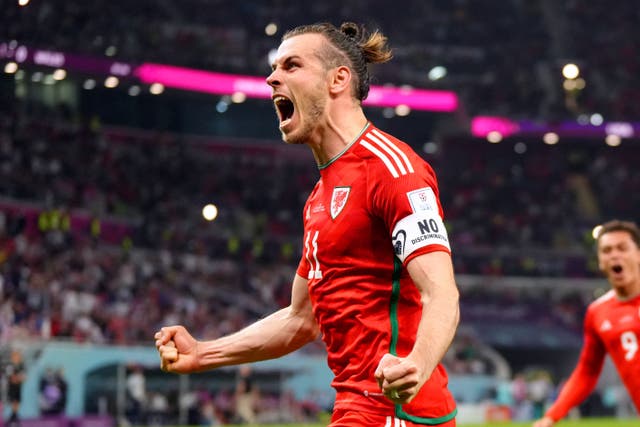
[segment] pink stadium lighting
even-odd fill
[[[404,104],[412,109],[417,110],[440,112],[452,112],[458,109],[458,100],[455,92],[417,89],[409,89],[375,86],[371,86],[369,94],[363,104],[380,107],[393,107]]]
[[[151,63],[144,63],[136,69],[134,73],[145,84],[160,83],[167,87],[178,89],[224,95],[230,95],[237,92],[243,92],[247,97],[267,99],[271,97],[271,88],[265,83],[265,78],[248,76],[226,74]],[[454,112],[458,106],[457,96],[454,92],[430,90],[393,88],[377,86],[372,86],[368,97],[363,104],[372,106],[385,107],[393,107],[403,104],[415,110],[442,112]]]
[[[237,92],[243,92],[246,96],[256,98],[271,98],[271,89],[262,78],[238,75],[233,75],[185,68],[151,63],[145,63],[138,67],[134,73],[145,84],[160,83],[167,87],[192,91],[224,95],[230,95]]]
[[[477,116],[472,119],[471,124],[471,131],[473,136],[480,137],[486,137],[490,132],[495,131],[499,132],[503,137],[507,137],[519,131],[520,126],[516,123],[506,118],[501,117],[481,116]]]

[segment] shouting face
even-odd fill
[[[640,250],[628,232],[624,231],[611,231],[600,236],[598,240],[598,260],[600,270],[605,274],[612,286],[621,297],[626,297],[635,296],[640,290]]]
[[[272,97],[279,122],[279,128],[286,143],[299,144],[308,142],[313,132],[317,127],[322,125],[328,95],[328,72],[321,53],[326,39],[320,34],[309,33],[295,36],[284,40],[278,49],[275,59],[272,65],[272,74],[267,78],[267,82],[272,88]]]

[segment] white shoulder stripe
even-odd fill
[[[379,158],[387,167],[394,178],[398,178],[399,174],[387,156],[372,145],[368,142],[364,140],[361,140],[360,144],[366,148]]]
[[[375,129],[374,128],[371,132],[384,141],[390,146],[390,148],[397,152],[404,160],[407,167],[407,168],[411,174],[415,171],[414,170],[411,163],[405,153],[398,148],[398,147],[382,134],[379,130]]]
[[[394,152],[389,148],[387,144],[384,143],[373,135],[369,133],[365,136],[375,143],[378,147],[382,149],[393,159],[401,174],[404,175],[408,173],[404,166],[402,162]]]
[[[615,290],[611,289],[605,293],[595,300],[592,304],[594,305],[598,305],[609,300],[616,297]]]

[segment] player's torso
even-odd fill
[[[310,197],[306,206],[303,256],[310,267],[308,276],[310,293],[316,317],[326,333],[325,338],[330,351],[345,347],[345,335],[355,331],[364,332],[362,321],[370,322],[370,332],[376,332],[380,328],[388,330],[388,305],[392,289],[395,260],[389,231],[382,220],[371,212],[368,200],[370,193],[366,177],[365,164],[348,152],[337,162],[322,172],[322,176]],[[374,325],[380,321],[385,325]]]
[[[447,375],[441,365],[437,368],[414,400],[403,408],[406,414],[382,396],[374,376],[374,371],[383,355],[389,353],[406,356],[413,347],[422,313],[420,293],[403,266],[403,260],[433,250],[449,250],[437,194],[437,185],[432,169],[405,144],[369,125],[360,137],[330,164],[321,169],[321,178],[309,197],[303,213],[304,219],[303,254],[297,273],[308,278],[308,288],[313,310],[327,348],[329,365],[335,375],[333,386],[337,391],[336,408],[406,417],[410,414],[428,422],[451,419],[455,413],[455,403],[447,387]]]
[[[640,296],[628,301],[620,301],[612,296],[593,307],[592,318],[592,326],[596,331],[601,341],[620,372],[625,378],[625,382],[631,380],[640,396]]]
[[[321,169],[321,177],[308,199],[304,214],[304,233],[302,263],[308,266],[308,286],[313,309],[329,353],[329,365],[336,375],[334,385],[371,385],[375,368],[380,357],[390,350],[392,335],[398,354],[406,354],[415,337],[421,311],[420,294],[396,255],[390,230],[395,220],[389,218],[388,211],[401,212],[409,209],[408,197],[402,193],[405,206],[399,207],[390,202],[381,206],[381,188],[394,188],[400,177],[409,175],[409,167],[391,169],[375,156],[366,145],[372,141],[366,133],[330,164]],[[390,151],[405,149],[403,144],[389,148],[393,142],[388,140],[385,145]],[[402,322],[403,328],[392,329],[392,323]],[[402,163],[407,166],[411,153],[403,153],[407,160]],[[402,156],[399,151],[394,151],[398,160]]]

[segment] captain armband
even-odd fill
[[[397,222],[392,234],[392,240],[395,254],[402,262],[417,249],[433,245],[440,245],[445,247],[450,250],[449,242],[447,232],[442,219],[435,211],[429,210],[421,210],[410,215]]]

